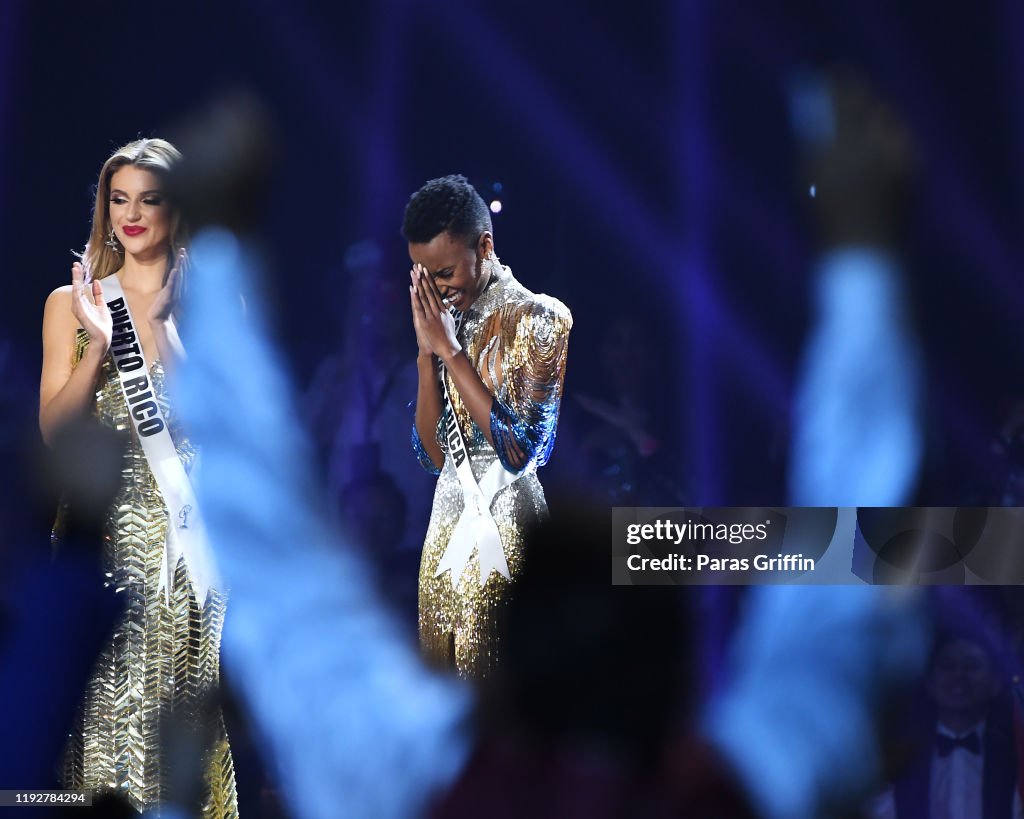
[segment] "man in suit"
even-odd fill
[[[1016,787],[1016,756],[1011,709],[1002,684],[996,649],[981,635],[955,634],[942,635],[935,646],[927,677],[927,692],[933,715],[925,745],[905,773],[880,802],[875,816],[901,819],[1012,819],[1023,815]]]

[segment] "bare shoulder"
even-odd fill
[[[69,327],[77,328],[78,322],[71,310],[72,290],[72,285],[64,285],[53,290],[46,299],[43,318],[45,326],[50,326],[62,328]]]
[[[72,285],[67,284],[56,288],[49,295],[46,300],[46,309],[48,310],[57,306],[70,304],[72,293]]]

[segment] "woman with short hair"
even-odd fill
[[[546,501],[536,471],[548,461],[555,439],[572,317],[567,307],[556,299],[527,290],[495,256],[492,221],[486,203],[463,176],[448,176],[429,181],[409,199],[402,228],[412,262],[410,296],[418,349],[417,361],[419,377],[413,444],[423,468],[439,476],[422,555],[419,584],[419,630],[424,655],[438,666],[453,668],[462,676],[480,678],[496,667],[500,653],[499,620],[521,562],[526,528],[547,514]]]

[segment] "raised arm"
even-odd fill
[[[423,337],[422,344],[443,362],[472,418],[483,432],[489,443],[493,443],[490,432],[490,414],[493,397],[466,356],[457,338],[454,319],[448,311],[448,305],[441,295],[436,284],[420,264],[413,268],[411,292],[414,320],[417,324],[417,338]],[[442,411],[440,389],[436,385],[438,414]],[[435,371],[433,381],[437,385],[438,379]],[[423,383],[423,372],[421,368],[421,386]]]
[[[235,306],[238,292],[260,275],[258,261],[226,231],[211,228],[194,239],[197,274],[190,289],[189,366],[181,369],[177,396],[182,416],[197,440],[203,440],[203,467],[195,485],[219,567],[231,590],[232,615],[225,621],[223,659],[265,740],[295,816],[330,819],[339,816],[407,817],[427,815],[432,801],[459,775],[471,751],[472,692],[460,682],[425,669],[396,620],[380,600],[363,555],[334,530],[323,489],[313,468],[311,447],[295,417],[291,388],[266,333],[259,287],[255,287],[251,322],[242,321]],[[223,350],[246,350],[246,367],[235,367]],[[208,400],[213,388],[224,400]]]
[[[88,412],[92,403],[100,366],[111,344],[112,324],[110,314],[103,299],[102,287],[99,281],[89,281],[81,264],[76,262],[72,268],[72,284],[53,291],[45,303],[43,323],[43,363],[40,384],[39,424],[44,441],[49,444],[58,428],[72,419]],[[80,326],[88,333],[90,342],[83,357],[76,367],[72,365],[77,331]]]
[[[485,360],[473,364],[455,337],[454,322],[433,280],[424,274],[414,278],[414,296],[418,296],[419,316],[427,342],[445,364],[463,403],[506,469],[518,473],[533,465],[540,466],[546,462],[553,444],[561,396],[572,317],[567,308],[555,299],[540,295],[524,305],[503,308],[498,319],[502,325],[497,335],[498,343],[484,352]],[[478,369],[484,372],[486,381],[479,376]]]
[[[173,315],[182,297],[188,261],[186,249],[180,248],[163,287],[156,296],[149,310],[147,317],[165,372],[171,372],[178,363],[184,361],[186,356],[184,347],[179,336]]]
[[[412,282],[410,288],[411,310],[418,348],[417,360],[418,385],[413,436],[413,446],[423,467],[434,474],[439,473],[444,461],[444,454],[436,439],[437,426],[442,410],[442,401],[437,366],[427,332],[426,320],[417,282],[419,271],[419,265],[410,272]]]

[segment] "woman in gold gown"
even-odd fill
[[[525,529],[548,512],[536,469],[546,463],[553,447],[564,378],[571,314],[559,300],[527,290],[496,258],[489,210],[477,192],[462,175],[430,180],[409,199],[402,228],[412,262],[410,297],[418,348],[419,381],[412,443],[423,467],[439,477],[422,555],[419,582],[419,631],[423,653],[432,663],[471,678],[485,677],[500,660],[500,618],[522,561]],[[483,530],[494,526],[501,541],[488,553]]]
[[[198,601],[190,568],[183,557],[165,569],[168,510],[133,422],[110,347],[120,344],[102,283],[119,284],[134,321],[135,342],[148,368],[149,382],[176,451],[187,472],[192,466],[196,451],[177,422],[164,387],[165,372],[183,357],[172,314],[177,304],[182,276],[184,234],[178,213],[162,191],[166,176],[181,158],[174,146],[161,139],[143,139],[122,147],[107,160],[100,173],[90,238],[80,262],[73,264],[71,285],[57,288],[46,301],[43,324],[44,355],[40,394],[40,428],[47,443],[64,423],[91,410],[102,422],[128,434],[120,489],[108,515],[103,550],[108,581],[124,599],[125,610],[92,673],[68,747],[63,774],[64,788],[114,792],[140,812],[168,798],[168,778],[175,775],[173,763],[164,754],[160,727],[175,723],[189,730],[174,735],[203,736],[204,780],[201,799],[203,817],[237,817],[237,801],[232,760],[219,710],[209,705],[219,679],[219,648],[226,598],[215,588]]]

